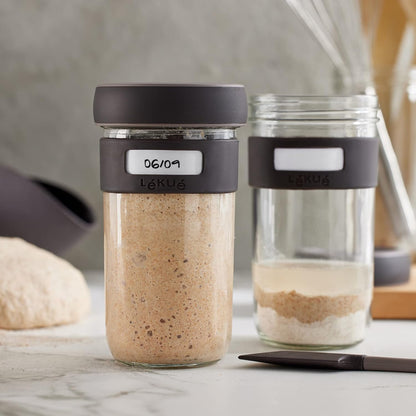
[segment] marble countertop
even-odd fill
[[[273,349],[258,340],[250,313],[251,292],[248,288],[236,288],[235,293],[235,315],[233,323],[233,336],[229,351],[224,359],[213,365],[194,369],[152,370],[128,367],[113,361],[105,340],[103,287],[100,279],[92,279],[90,284],[93,301],[93,310],[89,317],[79,324],[32,331],[0,331],[0,416],[27,415],[155,415],[251,415],[259,414],[300,415],[395,415],[415,414],[416,374],[372,372],[340,372],[286,369],[237,360],[237,354],[266,351]],[[366,340],[347,352],[416,358],[416,321],[373,321]]]

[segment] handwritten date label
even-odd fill
[[[126,170],[129,174],[144,175],[198,175],[202,172],[203,160],[202,152],[195,150],[163,150],[141,149],[128,150],[126,154]]]

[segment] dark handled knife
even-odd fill
[[[292,367],[322,369],[366,371],[410,372],[409,373],[416,372],[416,359],[393,358],[387,357],[377,357],[362,355],[339,353],[328,353],[304,351],[276,351],[274,352],[240,355],[239,359]]]

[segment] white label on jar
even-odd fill
[[[342,148],[274,148],[274,169],[278,171],[339,171],[343,169],[344,163],[344,153]]]
[[[198,175],[202,172],[203,160],[202,152],[195,150],[163,150],[141,149],[128,150],[126,156],[126,170],[128,174],[151,175]]]

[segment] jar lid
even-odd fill
[[[247,100],[244,85],[216,85],[194,84],[112,84],[98,86],[95,91],[94,104],[94,117],[95,123],[104,126],[134,127],[139,126],[178,127],[182,126],[191,127],[237,127],[245,124],[247,120]]]
[[[393,285],[405,283],[409,280],[410,274],[411,260],[409,252],[396,248],[385,248],[377,247],[374,252],[374,286],[380,286]]]

